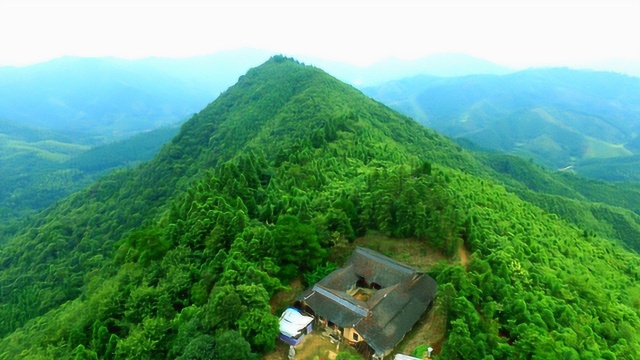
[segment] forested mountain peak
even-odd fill
[[[454,148],[459,148],[436,133],[419,125],[409,118],[402,116],[365,96],[354,88],[335,79],[320,69],[302,64],[293,59],[278,55],[239,78],[238,82],[184,125],[178,135],[156,161],[173,161],[177,158],[186,163],[202,161],[202,165],[191,169],[214,166],[235,157],[239,152],[254,151],[262,152],[267,159],[273,161],[296,148],[302,148],[309,144],[314,148],[337,139],[337,132],[350,132],[361,136],[360,132],[365,130],[377,133],[379,137],[391,138],[396,146],[409,147],[425,140],[424,136],[433,142],[432,148],[443,146],[442,154],[452,152],[441,160],[455,166],[471,166],[473,158],[456,155]],[[363,141],[373,141],[364,137]],[[356,147],[364,147],[361,143]]]
[[[309,285],[328,272],[347,255],[357,239],[375,233],[393,238],[396,245],[386,255],[399,258],[409,237],[422,244],[425,252],[440,253],[446,260],[420,270],[428,271],[440,284],[434,310],[445,332],[424,334],[441,358],[575,358],[580,355],[596,358],[632,358],[640,353],[638,287],[640,260],[637,255],[516,197],[487,177],[492,171],[451,141],[380,104],[319,70],[278,55],[241,77],[236,84],[183,125],[180,133],[152,160],[134,169],[116,172],[44,212],[0,249],[0,358],[199,359],[250,359],[275,348],[280,308],[272,309],[270,299],[297,278]],[[469,252],[471,259],[462,267],[456,257],[461,249]]]

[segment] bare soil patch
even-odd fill
[[[347,351],[356,355],[355,349],[351,348],[348,344],[340,343],[339,348],[337,345],[330,342],[329,338],[324,336],[318,332],[314,332],[305,336],[304,340],[295,348],[296,350],[295,360],[333,360],[339,352]],[[273,352],[266,354],[261,358],[264,360],[284,360],[288,359],[289,346],[280,341],[278,341],[277,347]]]
[[[287,307],[292,306],[298,294],[302,292],[304,289],[301,279],[297,278],[290,284],[288,288],[280,291],[275,294],[270,300],[271,312],[276,315],[279,316]]]
[[[430,269],[438,262],[449,259],[440,251],[430,247],[423,241],[411,238],[407,239],[395,239],[379,233],[373,233],[357,239],[353,242],[353,247],[358,246],[366,247],[425,272]]]
[[[461,264],[468,270],[468,265],[471,255],[470,251],[468,250],[464,244],[458,248],[458,256],[459,254]]]

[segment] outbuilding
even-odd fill
[[[298,309],[289,308],[284,311],[279,320],[279,326],[280,332],[279,339],[292,346],[298,345],[304,338],[304,336],[312,331],[312,323],[315,318],[301,314]]]

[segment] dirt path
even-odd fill
[[[290,284],[288,289],[283,290],[276,293],[270,300],[271,311],[277,316],[280,316],[280,314],[287,306],[292,306],[295,300],[296,296],[304,290],[302,282],[300,278],[297,278]]]
[[[458,252],[458,256],[459,254],[461,264],[468,270],[468,266],[469,260],[471,255],[469,250],[463,245],[459,246]]]
[[[352,354],[356,354],[355,350],[351,348],[346,344],[342,343],[338,348],[336,344],[331,343],[329,339],[323,336],[318,332],[312,332],[306,336],[302,342],[296,347],[295,360],[311,360],[318,359],[331,360],[335,359],[339,351],[347,351]],[[284,360],[288,359],[289,346],[278,340],[276,350],[262,356],[262,360]]]

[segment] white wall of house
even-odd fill
[[[343,332],[343,337],[352,342],[359,342],[364,341],[364,340],[360,334],[353,328],[345,328]]]

